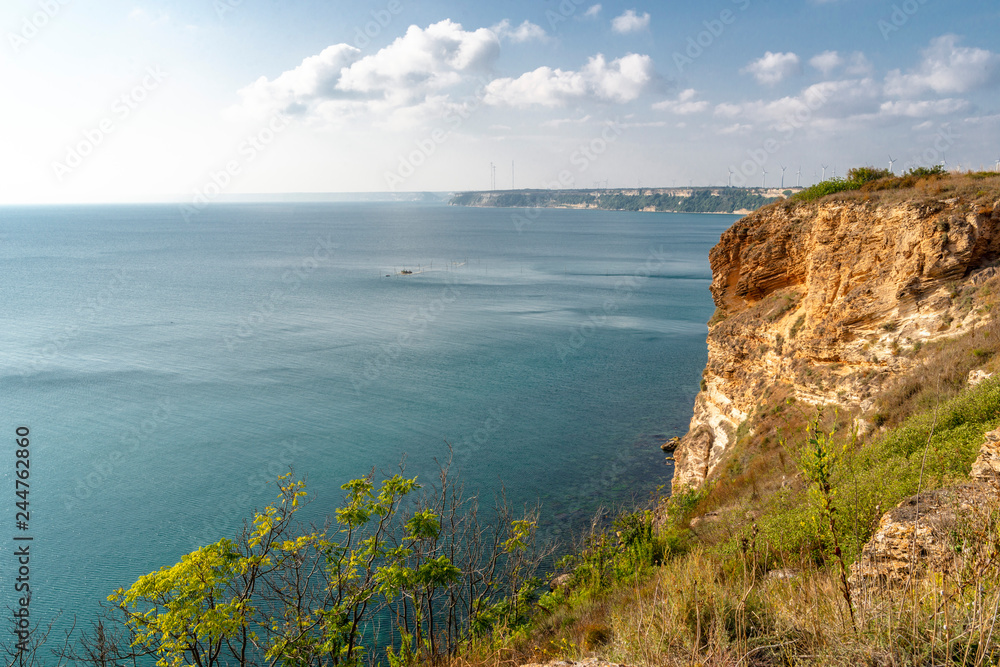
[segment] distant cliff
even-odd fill
[[[876,396],[889,382],[914,367],[913,352],[928,342],[975,328],[986,316],[978,300],[990,287],[976,288],[997,274],[1000,255],[1000,201],[992,202],[998,193],[971,180],[956,186],[933,184],[887,195],[858,193],[810,202],[789,201],[770,206],[742,219],[725,232],[710,254],[713,279],[711,290],[718,311],[709,323],[708,359],[690,427],[677,448],[673,489],[700,485],[714,470],[741,427],[753,430],[752,416],[764,405],[789,397],[810,403],[838,405],[857,410],[871,427]]]
[[[568,208],[634,211],[704,213],[747,213],[785,197],[784,192],[794,192],[796,188],[781,190],[757,188],[643,188],[639,189],[559,190],[522,190],[465,192],[455,195],[449,203],[461,206],[526,208]]]

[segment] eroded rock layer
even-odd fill
[[[955,335],[975,326],[982,316],[961,295],[964,287],[992,277],[998,270],[991,265],[1000,257],[1000,202],[991,207],[972,206],[955,199],[880,205],[858,199],[849,201],[788,204],[770,207],[742,219],[725,232],[709,256],[713,272],[712,295],[718,309],[709,326],[708,361],[688,432],[681,440],[675,454],[674,490],[699,485],[709,476],[734,438],[737,427],[758,408],[763,398],[779,387],[798,400],[870,409],[875,395],[892,376],[907,370],[913,362],[902,351],[939,337]]]

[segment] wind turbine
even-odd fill
[[[945,169],[943,170],[947,171],[947,167],[946,152],[944,152],[942,158],[940,165]]]
[[[999,157],[996,161],[995,171],[996,170],[999,174],[1000,172],[1000,159]]]
[[[766,178],[767,173],[769,173],[765,171],[767,170],[763,171],[762,182],[762,189],[765,188]]]
[[[799,167],[796,174],[796,187],[800,187],[801,167]]]
[[[732,168],[729,168],[729,172],[728,187],[731,188],[732,186],[732,176],[734,172]],[[998,160],[998,165],[1000,165],[1000,160]]]
[[[826,173],[826,169],[829,167],[826,165],[821,165],[823,171],[822,176],[822,180],[825,181],[826,179],[825,175]]]
[[[785,170],[786,172],[787,167],[783,166],[781,166],[781,180],[780,189],[784,190],[784,183],[783,185]]]
[[[889,158],[889,170],[891,175],[894,175],[893,166],[896,160],[892,158],[890,153]]]

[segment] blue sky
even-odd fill
[[[493,183],[515,187],[616,187],[727,184],[780,185],[808,183],[864,163],[903,169],[946,161],[949,167],[994,168],[1000,152],[1000,3],[974,0],[717,0],[695,3],[556,1],[461,4],[419,0],[330,1],[261,0],[6,0],[0,10],[0,87],[6,94],[0,109],[0,203],[116,202],[159,200],[202,202],[241,193],[487,190]]]

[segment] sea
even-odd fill
[[[0,606],[17,606],[15,551],[30,544],[31,614],[39,624],[61,612],[83,626],[109,593],[205,544],[236,535],[246,518],[276,499],[275,478],[290,471],[308,484],[310,520],[323,521],[344,497],[340,486],[354,478],[400,472],[433,486],[443,464],[488,505],[499,492],[515,507],[539,507],[541,539],[564,542],[602,508],[626,507],[668,490],[672,471],[658,445],[686,431],[706,356],[706,322],[713,312],[708,251],[738,216],[569,210],[462,208],[437,203],[221,203],[199,210],[169,205],[0,207],[0,442],[6,442],[1,459]],[[29,433],[28,506],[17,508],[17,433]]]

